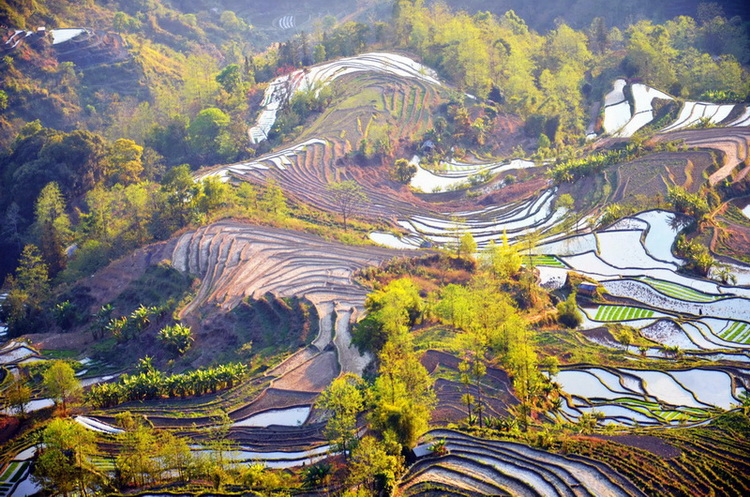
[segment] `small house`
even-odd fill
[[[577,286],[577,290],[578,294],[583,295],[590,296],[594,296],[597,289],[598,285],[590,283],[582,283]]]

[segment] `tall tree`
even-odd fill
[[[31,389],[28,384],[27,379],[23,377],[14,378],[5,390],[4,394],[5,394],[4,404],[8,411],[13,412],[22,417],[25,415],[25,408],[31,397]]]
[[[191,147],[196,155],[206,158],[214,156],[218,153],[221,145],[221,137],[230,122],[229,116],[220,109],[212,107],[201,110],[190,123],[187,129]]]
[[[417,167],[415,164],[411,164],[408,160],[403,158],[396,160],[391,173],[394,179],[399,182],[404,184],[408,184],[417,172]]]
[[[7,321],[9,334],[13,336],[18,336],[24,333],[31,332],[42,319],[44,310],[42,304],[48,296],[50,287],[48,269],[35,245],[26,245],[22,253],[20,261],[14,276],[9,276],[5,282],[9,292],[6,298],[2,303],[2,309]]]
[[[269,212],[282,219],[287,215],[288,211],[287,201],[282,188],[280,187],[275,179],[271,179],[266,186],[261,205],[266,212]]]
[[[66,246],[72,239],[71,223],[66,211],[66,204],[57,182],[51,182],[42,189],[37,200],[35,208],[36,226],[39,236],[42,255],[47,264],[51,276],[55,275],[65,268],[67,263]]]
[[[326,389],[317,400],[316,407],[327,411],[330,415],[326,424],[325,435],[335,446],[338,451],[342,451],[347,456],[357,440],[357,415],[364,410],[363,381],[355,375],[348,373],[335,379]]]
[[[127,411],[117,415],[118,424],[125,430],[117,436],[122,446],[116,458],[115,466],[123,484],[141,486],[154,482],[158,472],[159,467],[155,458],[157,450],[157,437],[152,428],[147,425],[142,417],[134,415]]]

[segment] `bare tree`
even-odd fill
[[[347,220],[360,204],[364,203],[368,199],[362,188],[359,184],[352,180],[348,180],[341,182],[333,183],[328,185],[327,189],[342,214],[344,221],[344,229],[347,230]]]

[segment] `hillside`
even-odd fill
[[[232,495],[746,495],[750,490],[748,391],[750,387],[750,40],[742,6],[733,2],[610,5],[604,2],[554,1],[542,8],[523,2],[447,1],[275,2],[92,1],[87,4],[38,1],[0,4],[0,144],[0,274],[0,497],[67,494]]]

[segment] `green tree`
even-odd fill
[[[61,405],[63,414],[67,412],[67,405],[83,391],[80,382],[76,377],[73,368],[65,361],[55,360],[44,373],[43,378],[43,384],[47,393],[56,403]]]
[[[556,208],[563,208],[569,211],[574,208],[575,201],[571,195],[566,193],[566,194],[561,195],[555,200],[555,204]]]
[[[419,361],[420,354],[415,349],[410,335],[404,330],[389,337],[379,354],[380,365],[374,387],[374,407],[371,413],[372,426],[383,438],[388,443],[398,447],[404,455],[415,446],[418,438],[427,431],[432,409],[436,401],[433,389],[433,381],[424,367]]]
[[[362,209],[367,197],[362,188],[359,184],[352,180],[349,180],[341,182],[333,183],[327,185],[327,190],[343,217],[345,231],[347,228],[347,219],[355,210]]]
[[[538,359],[535,348],[532,342],[530,329],[520,318],[520,316],[516,315],[508,323],[509,344],[506,356],[506,363],[513,380],[514,390],[520,401],[519,414],[521,427],[525,430],[528,425],[528,421],[532,411],[534,399],[538,396],[542,385],[542,378],[538,368]]]
[[[188,481],[195,471],[196,464],[187,439],[182,437],[179,437],[168,431],[162,431],[158,434],[156,459],[160,466],[160,475],[176,473],[177,480],[182,481]]]
[[[262,200],[262,206],[265,211],[273,214],[281,219],[285,218],[288,213],[288,205],[282,188],[278,184],[275,179],[271,179],[267,184]]]
[[[623,326],[619,328],[616,334],[616,338],[618,342],[626,348],[626,351],[628,351],[634,340],[635,330],[628,326]]]
[[[67,419],[53,419],[45,428],[41,435],[42,448],[33,467],[32,479],[38,483],[51,495],[65,495],[76,493],[85,497],[92,491],[97,483],[102,482],[103,478],[97,471],[91,460],[96,450],[94,433],[73,420]]]
[[[214,107],[210,107],[200,111],[190,123],[187,129],[188,138],[192,149],[195,154],[202,157],[207,158],[218,154],[221,141],[221,137],[230,123],[230,117],[220,109]]]
[[[644,20],[628,27],[628,39],[626,64],[630,67],[649,84],[657,88],[670,89],[677,80],[676,66],[673,62],[678,54],[672,45],[669,31],[663,26],[655,25],[650,21]]]
[[[216,77],[216,81],[220,84],[227,93],[232,94],[242,89],[244,85],[244,81],[241,68],[238,64],[228,64]]]
[[[349,486],[362,488],[370,495],[381,495],[383,492],[388,495],[404,471],[404,462],[402,456],[390,454],[382,442],[378,442],[373,436],[365,436],[354,450],[349,465],[349,475],[346,481]]]
[[[201,186],[202,191],[198,199],[198,208],[201,212],[209,214],[222,207],[229,205],[232,192],[229,185],[216,176],[210,176],[203,180]]]
[[[192,221],[196,213],[196,206],[200,191],[200,185],[194,182],[191,174],[189,165],[184,164],[168,171],[163,180],[161,190],[165,195],[166,207],[159,215],[164,226],[165,235],[169,235],[175,230]]]
[[[490,242],[482,254],[483,265],[487,268],[497,277],[502,280],[515,276],[520,270],[522,257],[518,249],[515,245],[510,245],[506,234],[503,232],[502,245],[497,245],[494,241]]]
[[[578,309],[576,301],[576,295],[573,291],[564,302],[560,302],[557,306],[558,316],[558,321],[562,324],[570,328],[575,328],[579,326],[583,319],[581,313]]]
[[[143,147],[136,144],[133,140],[123,139],[118,139],[110,146],[108,154],[104,159],[105,163],[105,170],[106,182],[110,185],[120,184],[125,185],[140,182],[144,169],[142,161],[143,153]]]
[[[124,431],[117,436],[121,446],[115,461],[115,467],[123,485],[143,486],[154,482],[158,472],[159,467],[155,458],[157,454],[157,437],[153,429],[147,425],[143,418],[126,411],[117,415],[117,421]]]
[[[42,304],[48,296],[50,288],[48,269],[35,245],[26,245],[21,255],[20,261],[14,276],[9,276],[6,281],[6,286],[8,290],[6,299],[2,303],[3,313],[6,317],[9,334],[14,337],[33,330],[37,325],[41,325],[44,310]]]
[[[417,172],[418,168],[415,164],[411,164],[408,160],[402,158],[396,160],[391,173],[393,178],[397,181],[404,184],[409,184],[411,180]]]
[[[364,386],[360,377],[350,373],[346,373],[333,381],[320,396],[316,402],[316,408],[322,409],[331,414],[326,423],[325,435],[338,451],[343,451],[347,457],[352,447],[356,445],[357,438],[357,415],[364,410],[364,403],[365,399],[363,390]]]
[[[471,232],[467,231],[461,235],[459,240],[458,247],[458,255],[461,256],[462,255],[466,257],[473,257],[473,255],[477,249],[477,244]]]

